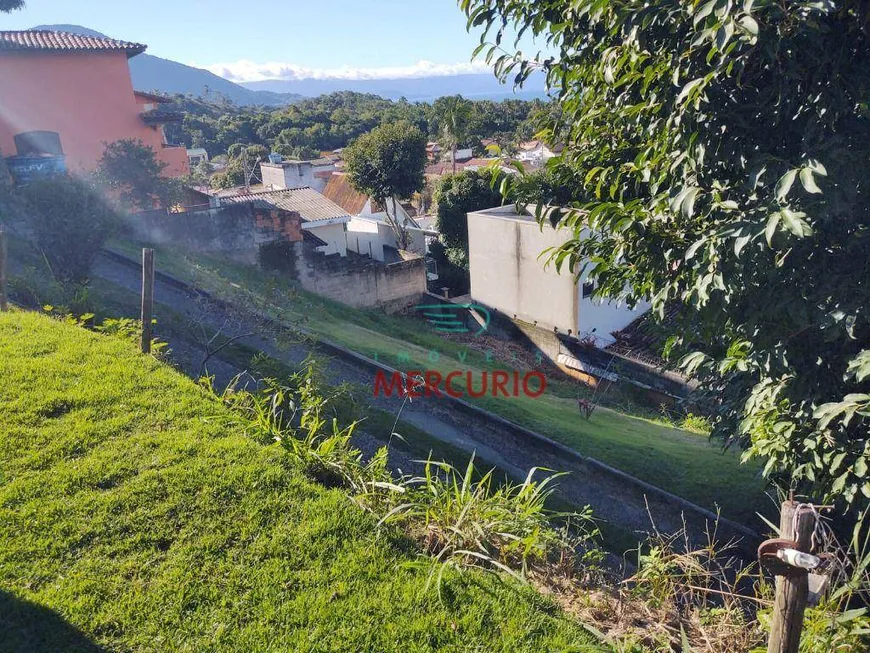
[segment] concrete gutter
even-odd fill
[[[561,455],[590,466],[599,471],[632,485],[643,492],[666,501],[709,521],[718,523],[754,541],[761,539],[760,534],[744,525],[718,515],[679,496],[648,483],[596,459],[584,455],[548,437],[519,425],[491,412],[460,399],[445,395],[441,399],[450,403],[461,411],[477,416],[538,443]],[[312,338],[316,347],[374,371],[382,371],[389,375],[397,373],[407,380],[406,374],[385,364],[315,335],[300,327],[289,327],[278,322],[269,316],[257,311],[259,317],[302,333]],[[176,278],[155,269],[155,277],[161,281],[191,294],[204,297],[227,309],[235,309],[232,304]],[[105,249],[104,255],[116,262],[141,270],[141,264],[131,258]]]

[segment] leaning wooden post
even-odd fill
[[[808,598],[808,575],[807,570],[796,568],[792,573],[777,576],[768,653],[798,653],[805,610]],[[785,540],[790,540],[796,543],[795,550],[810,554],[812,536],[816,518],[812,510],[808,508],[797,509],[799,504],[790,500],[783,502],[781,510],[780,537]]]
[[[0,225],[0,311],[6,312],[8,308],[7,289],[7,236],[4,228]]]
[[[142,253],[142,272],[141,319],[142,326],[141,347],[142,352],[147,354],[151,352],[153,307],[154,269],[154,249],[143,248]]]

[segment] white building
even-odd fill
[[[307,187],[312,188],[318,192],[322,192],[331,174],[336,168],[335,163],[337,159],[325,158],[309,161],[298,161],[284,160],[278,155],[272,154],[269,162],[260,163],[260,168],[263,186],[275,190],[293,189]]]
[[[394,255],[391,250],[397,250],[399,245],[384,208],[352,187],[345,174],[337,172],[332,175],[323,191],[324,197],[343,208],[352,218],[348,225],[347,246],[350,251],[369,256],[377,260],[389,262]],[[427,253],[429,240],[437,236],[436,232],[421,227],[416,220],[416,213],[411,205],[389,199],[390,215],[394,217],[400,226],[407,230],[410,240],[407,250],[423,256]]]
[[[470,276],[472,301],[497,310],[509,318],[532,324],[546,330],[594,340],[597,346],[604,347],[616,341],[611,334],[626,327],[650,307],[645,305],[632,309],[616,303],[591,298],[592,287],[563,268],[561,275],[553,265],[547,265],[546,254],[542,255],[547,249],[559,246],[572,236],[569,232],[555,229],[548,223],[542,228],[530,212],[517,213],[515,206],[505,206],[468,214]]]
[[[209,162],[209,156],[205,148],[191,148],[186,150],[190,167],[193,168],[203,162]]]
[[[535,140],[524,142],[519,144],[516,159],[522,162],[529,163],[537,166],[541,166],[549,160],[559,155],[564,149],[564,145],[558,145],[551,148],[541,141]]]

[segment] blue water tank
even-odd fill
[[[277,164],[282,163],[283,159],[283,155],[276,153],[272,152],[274,153],[269,154],[269,161],[273,164]]]
[[[64,155],[48,154],[20,155],[6,158],[5,162],[14,180],[17,185],[25,185],[37,180],[64,173],[66,168]]]

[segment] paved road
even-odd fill
[[[418,399],[404,405],[400,398],[371,397],[363,397],[373,406],[396,414],[401,410],[401,418],[435,438],[480,456],[518,479],[524,478],[529,468],[534,466],[567,472],[560,480],[558,492],[564,499],[577,506],[591,505],[595,516],[627,531],[646,532],[650,530],[650,514],[661,532],[673,532],[683,527],[683,517],[673,505],[654,496],[647,497],[640,489],[591,465],[565,456],[525,437],[492,423],[482,417],[469,414],[438,398]],[[213,330],[223,327],[225,336],[230,337],[258,330],[251,319],[227,314],[221,307],[158,280],[154,288],[159,332],[160,312],[169,309],[177,315],[186,315]],[[318,357],[326,361],[325,370],[331,383],[349,382],[370,389],[373,382],[373,372],[361,364],[318,353]],[[273,338],[249,335],[239,341],[286,363],[299,365],[316,346],[309,343],[279,347]],[[127,265],[102,257],[95,268],[95,275],[138,293],[140,286],[140,272]],[[170,334],[169,340],[174,357],[180,366],[190,373],[197,375],[203,349]],[[237,373],[233,366],[213,358],[208,365],[210,374],[214,374],[218,382],[225,382]],[[705,525],[699,517],[688,513],[685,518],[691,531],[700,537]],[[390,434],[370,433],[375,440],[386,441]]]

